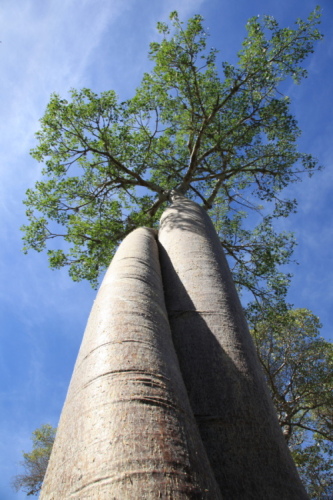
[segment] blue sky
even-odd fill
[[[18,464],[22,450],[29,450],[31,432],[45,422],[56,426],[89,312],[96,293],[87,283],[72,284],[66,271],[49,271],[45,253],[23,255],[19,227],[26,222],[22,201],[26,189],[33,186],[40,174],[40,165],[30,158],[29,151],[35,144],[34,135],[51,93],[55,91],[65,96],[69,88],[89,87],[97,92],[114,88],[122,98],[130,97],[148,67],[147,54],[149,42],[156,38],[156,21],[166,20],[169,12],[176,9],[184,20],[197,12],[204,16],[211,35],[211,45],[220,49],[220,60],[232,60],[245,34],[245,24],[249,16],[271,14],[283,25],[291,25],[297,17],[306,17],[318,2],[311,0],[238,0],[234,3],[227,0],[69,0],[2,0],[0,10],[0,63],[1,67],[0,92],[0,214],[1,228],[0,287],[1,341],[0,358],[0,499],[6,500],[27,498],[23,493],[16,494],[9,485],[11,477],[19,472]],[[295,257],[300,264],[291,268],[294,276],[288,300],[298,307],[307,307],[320,317],[324,325],[322,333],[327,339],[332,338],[331,325],[333,321],[333,233],[332,229],[333,211],[333,0],[322,0],[323,18],[321,27],[326,37],[306,63],[310,76],[299,86],[291,86],[287,93],[293,99],[293,109],[303,133],[299,148],[318,157],[325,169],[314,177],[292,187],[292,193],[299,201],[299,212],[283,222],[283,227],[296,233],[298,244]]]

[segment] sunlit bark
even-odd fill
[[[208,499],[215,500],[221,498],[194,420],[173,347],[164,300],[155,232],[148,229],[138,229],[129,235],[120,246],[103,281],[90,316],[64,407],[40,499],[64,500],[69,498],[106,500]]]
[[[175,346],[191,405],[197,421],[204,444],[222,494],[227,500],[254,499],[271,500],[306,499],[307,495],[300,481],[281,431],[256,355],[253,343],[245,321],[242,309],[219,239],[207,214],[195,203],[179,195],[175,195],[171,206],[163,214],[159,234],[161,267],[167,308]]]

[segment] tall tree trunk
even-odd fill
[[[221,497],[208,461],[189,403],[172,342],[164,300],[156,238],[154,231],[142,228],[135,231],[126,238],[119,248],[104,279],[93,307],[76,364],[63,411],[40,498],[57,500],[74,499],[118,500],[195,499],[220,499]]]
[[[173,338],[183,377],[204,444],[223,497],[229,500],[251,499],[270,500],[306,499],[307,495],[300,480],[279,426],[276,414],[265,383],[243,312],[221,245],[212,223],[207,214],[195,203],[177,194],[171,206],[163,213],[159,234],[161,267],[166,301]]]

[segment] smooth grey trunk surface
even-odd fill
[[[156,238],[153,231],[143,228],[135,231],[126,238],[119,248],[103,281],[90,316],[63,410],[41,495],[41,500],[90,499],[106,500],[206,499],[215,500],[221,498],[191,410],[172,342],[164,300]]]
[[[161,267],[166,301],[173,338],[187,392],[194,412],[207,453],[224,498],[230,500],[251,499],[266,500],[308,499],[300,480],[279,426],[276,415],[261,370],[238,296],[219,240],[212,223],[207,214],[195,203],[181,196],[175,196],[173,203],[163,214],[159,234]]]

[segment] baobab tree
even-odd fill
[[[95,285],[99,275],[107,266],[120,242],[136,228],[142,226],[156,227],[172,192],[178,193],[170,210],[163,217],[159,239],[164,291],[170,316],[163,331],[171,327],[180,368],[174,371],[172,377],[178,376],[179,388],[185,382],[186,391],[181,390],[187,421],[179,417],[179,406],[172,420],[184,438],[191,429],[195,446],[177,440],[183,456],[193,472],[190,490],[182,497],[166,487],[160,492],[173,498],[202,498],[203,493],[219,499],[210,466],[225,498],[306,498],[283,440],[255,357],[255,353],[222,251],[235,263],[234,273],[240,286],[248,286],[255,295],[262,281],[266,281],[267,294],[260,289],[261,299],[279,299],[285,294],[287,278],[278,273],[278,264],[287,263],[292,250],[291,238],[274,232],[272,220],[295,211],[296,201],[282,199],[279,194],[285,186],[300,179],[303,172],[313,173],[318,166],[312,156],[298,151],[296,141],[300,131],[289,109],[290,100],[281,93],[280,83],[291,77],[298,83],[307,74],[302,64],[321,36],[316,27],[320,13],[317,8],[306,21],[298,20],[295,29],[280,28],[272,17],[250,19],[247,25],[248,33],[240,52],[238,66],[222,63],[224,78],[220,76],[215,64],[217,54],[215,50],[206,51],[206,36],[200,15],[190,19],[186,26],[172,12],[173,32],[164,22],[158,25],[163,41],[151,44],[150,56],[155,65],[151,73],[145,75],[133,98],[120,103],[112,90],[98,96],[88,89],[72,91],[70,101],[53,94],[44,116],[33,156],[44,163],[43,179],[27,192],[27,214],[31,223],[24,228],[26,247],[42,251],[50,239],[63,236],[67,244],[61,249],[48,251],[51,266],[57,268],[67,265],[73,280],[88,279]],[[258,210],[258,202],[268,201],[270,209],[252,233],[260,236],[255,240],[241,227],[245,211]],[[203,210],[212,212],[217,205],[223,217],[222,242],[218,240]],[[205,472],[201,477],[192,454],[197,445],[201,457],[207,453],[210,464],[203,458]],[[98,353],[109,341],[102,337],[109,327],[105,326],[91,352]],[[75,393],[81,361],[76,365],[68,397]],[[107,451],[107,433],[99,442],[91,427],[95,447]],[[188,343],[194,322],[197,345],[190,348]],[[90,464],[91,477],[85,485],[101,483]],[[250,254],[254,266],[246,268],[243,264],[244,253]],[[157,498],[147,478],[146,498]],[[216,292],[210,308],[206,309],[211,285]],[[186,261],[187,254],[193,247],[198,262]],[[92,359],[83,346],[78,359]],[[101,312],[101,317],[112,324],[112,314]],[[200,372],[204,379],[197,385],[194,381]],[[86,413],[94,412],[92,398]],[[48,496],[52,498],[52,487],[45,486]],[[196,311],[187,324],[188,311]],[[200,255],[199,248],[206,249],[206,258]],[[74,482],[78,483],[81,472],[77,470]],[[219,368],[213,378],[211,367]],[[106,400],[112,396],[104,387]],[[62,444],[53,448],[61,454]],[[106,348],[105,359],[112,362]],[[109,378],[97,375],[100,382]],[[190,199],[201,202],[203,209]],[[98,410],[93,419],[98,424]],[[207,384],[213,384],[206,395]],[[87,463],[82,457],[82,470]]]

